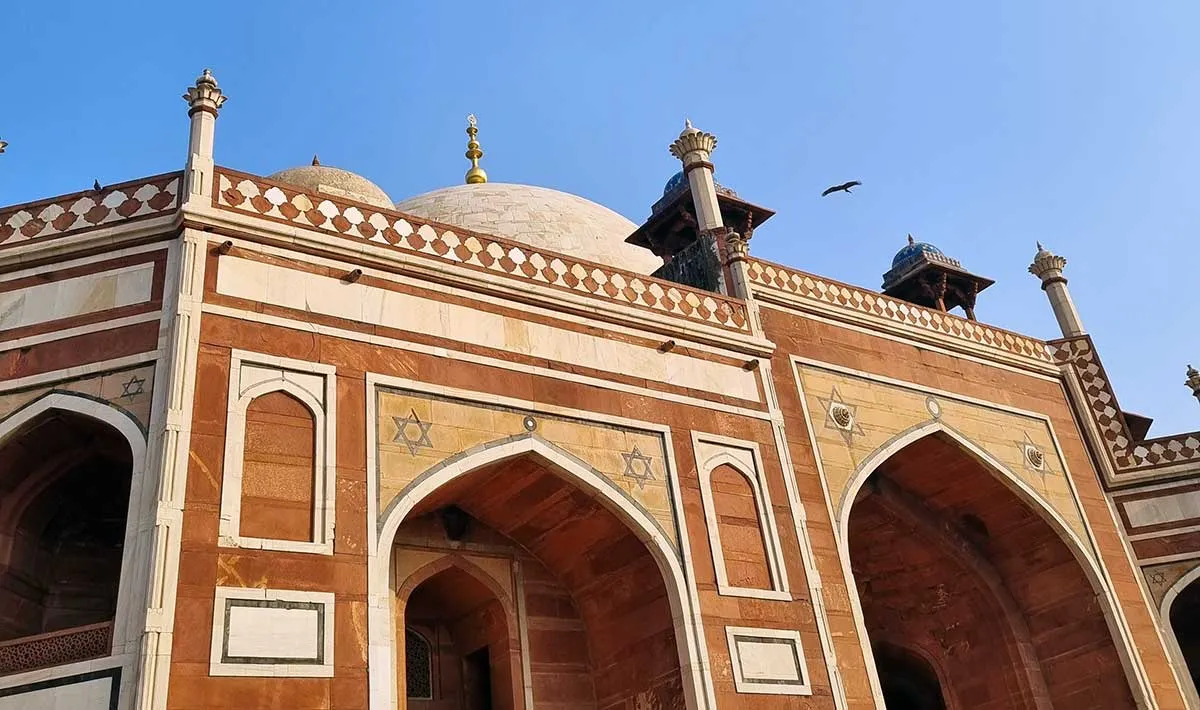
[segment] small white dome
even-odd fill
[[[662,265],[661,259],[645,249],[625,243],[624,239],[636,230],[637,225],[619,214],[603,206],[572,194],[545,188],[518,184],[482,183],[447,187],[400,201],[394,206],[397,210],[434,221],[506,238],[541,249],[560,253],[642,274],[649,274]]]
[[[321,193],[329,196],[350,199],[384,209],[392,209],[391,199],[382,189],[366,178],[348,171],[326,165],[315,164],[286,169],[267,176],[267,179],[282,182],[309,191]]]

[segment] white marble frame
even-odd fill
[[[219,535],[219,546],[332,555],[334,544],[336,473],[336,367],[329,365],[238,350],[231,353]],[[285,392],[302,402],[314,417],[315,435],[314,509],[312,539],[306,542],[242,536],[240,529],[244,448],[247,408],[259,396],[278,391]],[[278,370],[278,378],[260,381],[246,387],[242,385],[244,367]],[[303,381],[314,375],[323,380],[320,388],[306,387]]]
[[[334,637],[335,595],[330,592],[319,592],[253,588],[243,588],[218,586],[215,593],[209,674],[214,676],[267,677],[334,677]],[[233,600],[270,601],[310,603],[320,607],[321,663],[285,663],[222,662],[222,658],[228,642],[225,608],[227,602]]]
[[[152,536],[155,516],[153,483],[146,480],[147,440],[134,418],[108,403],[83,395],[60,391],[52,391],[16,410],[0,423],[0,446],[7,442],[20,428],[45,413],[53,410],[77,413],[109,426],[125,439],[131,450],[131,479],[116,608],[113,623],[112,650],[108,657],[32,671],[0,678],[0,688],[14,687],[119,665],[121,669],[121,686],[118,708],[131,708],[133,698],[135,661],[141,652],[141,637],[146,623],[145,602],[151,574]]]
[[[726,636],[736,692],[740,694],[812,695],[811,679],[807,666],[800,633],[795,630],[726,626]],[[776,640],[784,642],[791,648],[797,661],[796,670],[800,677],[800,682],[795,684],[759,681],[745,676],[738,639],[747,637]]]
[[[757,443],[693,430],[692,435],[693,450],[700,482],[700,490],[708,538],[716,575],[718,591],[720,595],[784,601],[791,601],[787,575],[769,492],[762,465],[761,454]],[[735,586],[729,583],[720,536],[718,518],[711,488],[711,474],[719,465],[728,465],[748,480],[753,491],[759,528],[765,549],[772,588],[768,589]],[[732,453],[731,448],[749,453],[753,469]],[[723,449],[702,459],[701,452],[705,445]]]
[[[1140,706],[1157,707],[1140,654],[1136,649],[1124,610],[1116,600],[1110,574],[1097,546],[1052,422],[1046,415],[819,361],[791,356],[793,375],[805,415],[806,426],[828,512],[833,523],[852,613],[867,667],[868,678],[877,704],[882,707],[882,693],[858,593],[850,565],[848,539],[849,513],[859,490],[876,468],[910,443],[936,432],[943,432],[1047,522],[1071,552],[1095,592],[1132,692]],[[899,433],[858,465],[836,510],[830,496],[817,437],[807,416],[808,403],[800,371],[801,366],[812,367],[1035,419],[1046,425],[1082,520],[1088,527],[1088,545],[1079,539],[1062,517],[1031,488],[984,449],[938,420],[933,420]],[[1110,520],[1119,529],[1120,525],[1110,504]],[[1126,558],[1132,567],[1136,566],[1127,547]]]
[[[369,527],[368,612],[370,707],[374,710],[390,710],[396,707],[395,620],[391,543],[406,514],[424,497],[451,480],[490,463],[532,452],[543,456],[572,479],[601,494],[601,498],[647,546],[663,574],[674,620],[686,706],[690,710],[714,710],[716,699],[698,593],[694,585],[694,569],[688,544],[677,554],[651,518],[596,479],[596,474],[531,437],[497,446],[443,468],[420,487],[409,491],[391,510],[381,530],[377,528],[376,390],[380,386],[403,388],[588,419],[592,421],[642,428],[662,432],[671,472],[676,471],[669,427],[645,422],[436,385],[367,372],[367,462],[368,478],[367,523]],[[678,475],[669,475],[681,540],[688,540],[686,522],[682,515]]]

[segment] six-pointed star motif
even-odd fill
[[[393,442],[402,442],[408,447],[410,454],[415,455],[420,448],[433,448],[429,435],[432,424],[431,422],[422,422],[416,413],[412,408],[409,415],[405,417],[392,416],[397,429]]]
[[[624,475],[635,480],[640,490],[645,487],[645,482],[656,479],[651,468],[652,457],[642,454],[636,444],[631,452],[621,454],[625,463]]]
[[[120,396],[123,399],[132,399],[137,396],[144,393],[144,389],[145,379],[135,375],[122,384],[122,392]]]

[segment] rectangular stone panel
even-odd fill
[[[810,695],[811,690],[799,632],[792,630],[738,627],[726,627],[726,631],[735,684],[737,693],[799,695]]]
[[[0,688],[0,710],[116,710],[118,701],[120,668],[112,668],[103,670],[61,677],[13,687]]]
[[[228,624],[222,660],[253,663],[285,661],[294,662],[319,663],[322,659],[321,604],[301,602],[290,603],[264,600],[226,600]]]
[[[216,591],[209,674],[216,676],[256,676],[331,677],[333,673],[333,641],[334,597],[333,593],[250,588],[218,587]]]

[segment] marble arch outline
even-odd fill
[[[859,491],[871,474],[894,455],[916,441],[938,433],[943,434],[966,455],[978,462],[983,469],[1003,484],[1024,504],[1034,510],[1068,548],[1081,568],[1101,605],[1109,632],[1114,641],[1132,692],[1140,707],[1157,708],[1137,652],[1132,647],[1128,629],[1114,600],[1114,593],[1107,575],[1058,513],[1001,462],[980,446],[939,420],[932,420],[912,427],[897,434],[874,451],[858,465],[835,509],[837,519],[834,524],[848,594],[870,682],[878,704],[882,707],[882,692],[869,637],[865,625],[861,602],[850,565],[849,546],[849,517]]]
[[[420,501],[447,483],[488,465],[530,454],[546,462],[552,470],[570,482],[596,494],[599,501],[627,525],[632,533],[645,544],[663,576],[672,611],[687,707],[691,710],[704,710],[715,707],[709,663],[704,650],[703,633],[699,613],[688,591],[688,581],[679,554],[654,519],[615,489],[604,475],[548,442],[530,435],[488,446],[446,465],[436,465],[426,474],[417,477],[387,509],[376,539],[376,550],[368,565],[368,671],[372,710],[390,710],[396,706],[395,617],[393,610],[394,583],[391,577],[393,540],[402,522]]]

